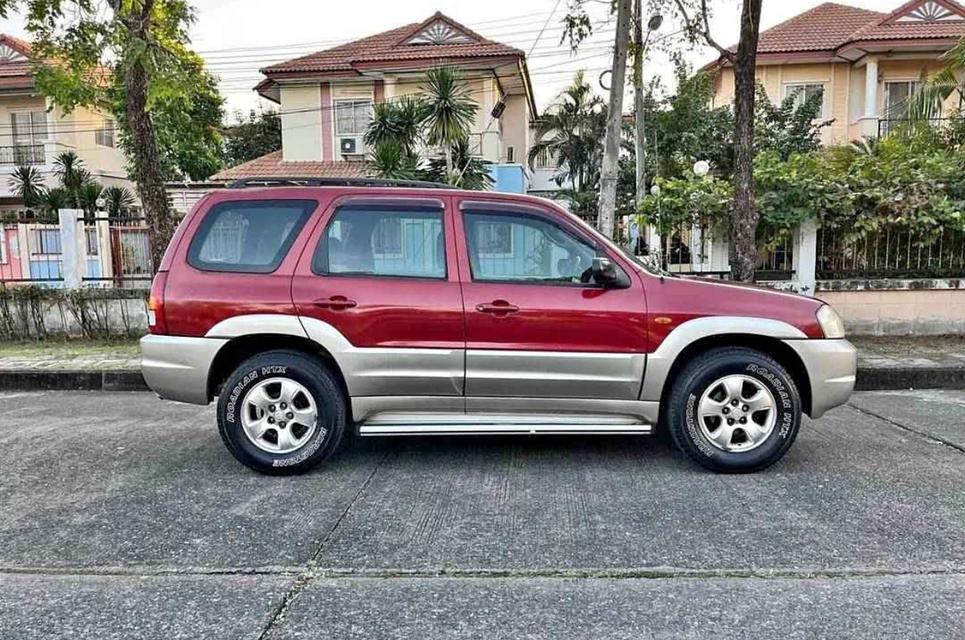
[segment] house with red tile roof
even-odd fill
[[[369,173],[365,161],[368,150],[362,138],[370,122],[374,104],[420,93],[426,70],[442,65],[459,68],[479,109],[469,138],[473,149],[483,158],[501,166],[515,168],[521,180],[530,141],[530,126],[536,110],[524,51],[490,40],[439,12],[428,19],[261,69],[265,79],[254,88],[262,96],[278,104],[282,123],[282,149],[212,176],[213,181],[227,181],[244,177],[358,177]]]
[[[53,159],[62,152],[73,151],[82,159],[94,178],[106,186],[121,186],[134,189],[125,172],[126,158],[118,147],[113,120],[103,113],[81,107],[67,114],[36,90],[31,45],[23,40],[0,33],[0,209],[20,208],[22,203],[10,185],[9,176],[20,166],[32,166],[40,172],[48,186],[55,186]]]
[[[943,68],[942,56],[965,35],[965,7],[954,0],[912,0],[888,12],[873,11],[831,2],[822,4],[761,33],[758,48],[757,77],[772,101],[777,102],[792,94],[800,100],[819,92],[824,96],[821,118],[835,121],[824,133],[826,144],[884,135],[906,117],[909,101],[922,79]],[[731,104],[734,94],[733,71],[721,59],[708,67],[716,72],[715,104]]]

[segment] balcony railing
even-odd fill
[[[878,120],[878,138],[882,139],[902,128],[912,131],[916,128],[924,126],[937,127],[942,127],[950,118],[933,118],[914,120],[907,118],[886,118]]]
[[[0,165],[10,166],[35,165],[41,165],[45,163],[44,144],[31,144],[28,145],[0,146]]]

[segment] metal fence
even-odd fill
[[[10,285],[27,284],[56,287],[65,286],[64,247],[65,238],[76,239],[76,250],[72,252],[77,260],[77,270],[84,286],[127,288],[148,288],[153,276],[151,251],[148,230],[143,218],[95,216],[76,218],[74,233],[65,234],[59,224],[22,216],[0,224],[0,282]]]
[[[872,278],[965,277],[965,232],[942,228],[934,236],[892,228],[886,228],[859,238],[848,238],[839,230],[823,228],[818,231],[817,246],[817,275],[819,279]]]
[[[20,144],[22,145],[4,146],[0,146],[0,165],[12,165],[19,166],[44,164],[45,160],[44,146],[41,144]]]

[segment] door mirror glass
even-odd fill
[[[616,283],[618,279],[618,272],[614,264],[609,258],[597,256],[593,258],[592,265],[592,271],[593,277],[596,283],[606,286],[610,286]]]

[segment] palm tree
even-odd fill
[[[94,180],[89,180],[80,186],[75,195],[79,206],[84,212],[85,217],[92,221],[96,216],[98,208],[98,202],[104,192],[104,188],[101,184]]]
[[[580,191],[592,185],[593,177],[599,170],[602,134],[605,123],[605,106],[603,100],[594,94],[582,71],[577,71],[570,86],[560,93],[554,105],[538,119],[534,133],[535,142],[529,152],[529,163],[531,170],[540,156],[546,154],[556,160],[558,171],[556,180],[559,185],[568,180],[573,190]]]
[[[406,180],[412,180],[418,177],[419,169],[419,157],[407,150],[405,146],[396,140],[382,140],[376,144],[369,157],[369,166],[378,177],[389,179]]]
[[[123,187],[115,186],[105,188],[100,195],[104,199],[107,212],[109,217],[120,217],[131,208],[135,205],[135,199],[133,193],[129,190]]]
[[[451,146],[448,156],[452,158],[454,170],[454,180],[450,183],[461,188],[471,190],[490,190],[493,185],[493,179],[489,169],[491,163],[472,153],[471,146],[468,139],[462,139]],[[438,182],[449,182],[445,179],[445,175],[451,175],[443,159],[436,158],[429,161],[424,177],[428,180]]]
[[[454,179],[452,149],[453,145],[469,137],[470,130],[479,106],[471,99],[469,89],[463,81],[461,73],[452,67],[437,67],[427,72],[423,87],[425,116],[424,122],[426,143],[442,148],[445,154],[446,182],[451,183]]]
[[[11,175],[9,179],[9,185],[22,201],[25,207],[37,206],[42,198],[44,193],[45,188],[42,174],[35,167],[29,166],[19,166]]]
[[[66,151],[55,157],[54,164],[54,172],[68,196],[67,206],[81,208],[80,191],[85,183],[91,180],[91,174],[85,167],[82,159],[73,151]]]
[[[941,117],[944,106],[950,99],[955,101],[957,113],[965,112],[965,77],[962,73],[965,69],[965,36],[954,47],[944,54],[945,66],[933,78],[928,78],[923,74],[919,89],[910,100],[908,111],[908,117],[912,125]]]
[[[65,189],[60,187],[55,187],[44,191],[40,199],[37,203],[46,217],[56,218],[60,209],[68,208],[71,204],[72,195]]]
[[[419,142],[421,128],[426,116],[424,104],[420,101],[410,96],[405,96],[397,100],[379,103],[374,106],[373,117],[365,136],[365,143],[369,148],[374,149],[384,143],[396,143],[407,153],[414,154]]]

